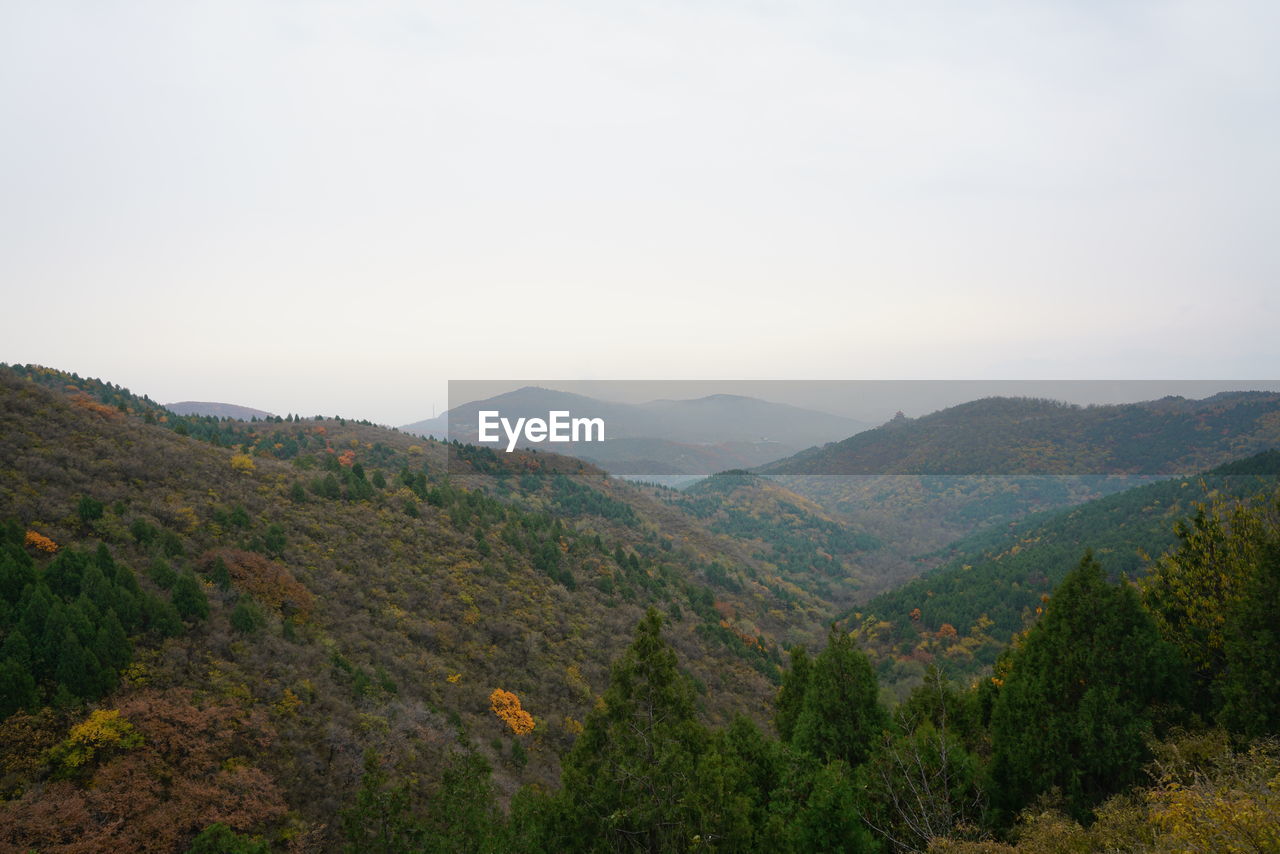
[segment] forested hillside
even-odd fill
[[[1077,561],[1084,543],[1112,579],[1143,576],[1154,557],[1177,544],[1180,519],[1196,516],[1199,507],[1213,502],[1263,500],[1274,494],[1280,473],[1280,452],[1272,450],[1215,469],[1201,476],[1163,481],[1104,497],[1068,510],[1047,512],[977,533],[946,547],[943,565],[851,610],[846,618],[860,627],[861,637],[876,656],[882,677],[893,683],[919,678],[928,664],[937,661],[956,677],[967,678],[993,663],[998,652],[1039,613],[1048,596]]]
[[[332,819],[357,786],[364,750],[371,749],[405,773],[436,781],[446,757],[474,755],[493,767],[498,790],[508,794],[523,782],[550,781],[604,684],[607,667],[648,605],[660,608],[696,686],[699,713],[712,722],[740,712],[758,716],[778,677],[782,644],[815,637],[823,621],[819,603],[649,491],[585,471],[580,463],[539,454],[503,458],[454,446],[454,477],[444,475],[445,446],[342,418],[234,422],[176,415],[114,386],[41,369],[0,370],[0,507],[10,526],[1,660],[8,725],[5,789],[12,827],[36,828],[55,796],[88,798],[79,831],[90,836],[111,823],[88,777],[63,779],[40,758],[93,708],[170,710],[129,718],[142,736],[190,717],[214,728],[252,719],[257,747],[247,753],[240,737],[204,745],[210,763],[242,763],[255,785],[218,807],[170,804],[165,833],[151,850],[168,850],[237,804],[257,824],[331,845],[339,830]],[[518,734],[490,709],[496,688],[515,694],[536,724]],[[149,806],[120,804],[130,843],[142,850]],[[172,759],[149,750],[122,754],[100,768],[136,761],[149,774]]]
[[[1275,453],[1240,462],[1199,478],[1153,485],[962,542],[950,560],[971,560],[919,581],[938,610],[833,622],[832,600],[858,586],[887,542],[775,484],[741,472],[714,478],[683,493],[611,479],[574,458],[439,444],[346,418],[274,418],[245,422],[177,415],[111,384],[29,366],[0,370],[0,852],[271,852],[956,851],[1207,850],[1274,850],[1280,843],[1280,601],[1280,505],[1274,487]],[[1140,586],[1115,577],[1113,560],[1140,544],[1153,550]],[[944,610],[984,609],[967,635],[942,622]],[[981,555],[984,583],[965,586]]]

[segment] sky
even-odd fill
[[[1280,377],[1280,51],[1280,5],[1272,2],[1053,2],[643,2],[248,2],[8,2],[0,2],[0,259],[0,362],[44,364],[119,383],[159,401],[218,400],[284,413],[335,414],[403,425],[444,409],[449,379],[1219,379]]]

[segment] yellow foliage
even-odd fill
[[[302,702],[289,688],[285,688],[281,697],[274,705],[276,713],[285,717],[290,717],[294,715],[301,706]]]
[[[68,772],[73,772],[90,764],[100,753],[114,749],[128,749],[142,744],[142,737],[127,720],[121,718],[119,710],[95,710],[82,722],[72,728],[67,739],[50,752],[50,763]]]
[[[256,467],[252,457],[247,454],[240,453],[232,456],[230,463],[233,470],[243,473],[250,473],[254,471]]]
[[[40,551],[51,554],[57,552],[59,547],[53,540],[34,531],[28,530],[25,535],[24,541],[27,546],[35,548]]]
[[[518,695],[496,687],[490,696],[491,709],[497,717],[505,722],[515,735],[526,735],[534,729],[535,722],[531,715],[522,709]]]
[[[449,674],[446,678],[447,682],[452,684],[456,684],[462,677],[461,672]]]
[[[1264,743],[1255,746],[1246,754],[1219,760],[1219,767],[1208,773],[1199,773],[1187,784],[1167,777],[1162,786],[1149,792],[1150,821],[1170,850],[1237,851],[1280,851],[1280,754],[1275,745]]]

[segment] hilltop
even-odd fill
[[[250,407],[233,404],[214,402],[190,401],[183,401],[172,403],[164,404],[164,408],[179,415],[208,416],[248,421],[255,418],[261,420],[274,417],[273,413]]]
[[[900,416],[877,428],[759,467],[760,473],[804,475],[1041,475],[1178,474],[1198,471],[1280,444],[1280,393],[1239,391],[1222,393],[1202,400],[1169,397],[1144,403],[1082,406],[1041,399],[994,397],[969,402],[914,419]]]

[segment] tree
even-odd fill
[[[864,762],[888,725],[888,716],[878,702],[878,687],[875,673],[865,654],[858,649],[852,637],[832,625],[827,646],[814,660],[794,730],[793,743],[797,749],[812,754],[824,763],[839,759],[854,769]]]
[[[1239,599],[1258,560],[1258,517],[1239,505],[1233,508],[1216,505],[1210,509],[1200,505],[1194,518],[1174,525],[1180,544],[1155,562],[1143,583],[1144,600],[1164,635],[1179,648],[1196,678],[1196,710],[1210,712],[1212,688],[1225,667],[1225,612]]]
[[[412,791],[408,780],[392,784],[375,751],[371,749],[366,751],[364,758],[364,771],[354,804],[340,812],[339,821],[348,843],[345,850],[354,854],[398,854],[419,849],[425,833],[412,816]]]
[[[192,572],[188,571],[178,576],[173,588],[172,599],[173,605],[183,620],[204,620],[209,616],[209,605],[206,595],[200,582]]]
[[[708,738],[704,729],[695,719],[692,681],[678,669],[675,654],[661,636],[662,617],[652,607],[639,624],[635,640],[612,668],[610,682],[599,704],[588,716],[583,729],[563,765],[562,809],[553,848],[564,850],[631,850],[655,852],[687,849],[696,833],[687,803],[694,782],[697,758]]]
[[[868,824],[897,851],[916,851],[925,849],[931,839],[946,835],[959,823],[977,823],[985,807],[985,798],[979,784],[980,766],[975,754],[979,728],[975,693],[962,694],[953,688],[932,665],[924,680],[896,710],[895,716],[900,734],[886,734],[866,764],[859,769],[858,782],[866,803]]]
[[[186,854],[270,854],[270,848],[267,843],[237,833],[225,824],[217,823],[208,826],[192,840],[191,846],[187,849]]]
[[[1269,541],[1259,551],[1259,560],[1239,599],[1225,616],[1224,671],[1216,687],[1219,722],[1231,731],[1252,738],[1280,733],[1280,589],[1280,539],[1272,529]]]
[[[776,728],[782,741],[790,742],[794,733],[796,723],[803,705],[804,697],[808,685],[812,663],[804,646],[795,646],[789,651],[790,667],[785,675],[776,700],[774,720]]]
[[[1176,645],[1193,668],[1196,711],[1212,716],[1233,732],[1253,737],[1280,731],[1280,628],[1275,620],[1280,604],[1280,503],[1264,507],[1217,505],[1207,510],[1202,506],[1191,520],[1177,523],[1179,547],[1158,559],[1144,583],[1144,597],[1166,638]]]
[[[1037,795],[1057,786],[1071,815],[1081,819],[1106,796],[1137,782],[1148,756],[1146,740],[1186,694],[1186,674],[1175,649],[1164,641],[1130,585],[1109,585],[1100,566],[1088,552],[1078,566],[1067,575],[1048,604],[1042,619],[1029,630],[1021,647],[1015,650],[992,712],[994,804],[1006,822]]]

